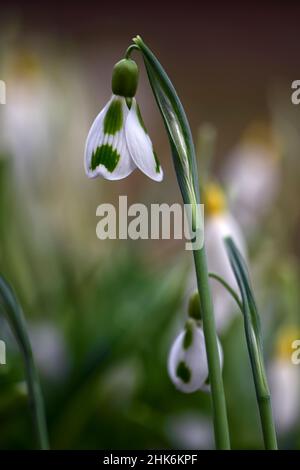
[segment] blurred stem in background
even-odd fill
[[[244,323],[247,343],[251,364],[260,416],[265,448],[269,450],[277,450],[277,442],[275,429],[272,412],[270,392],[268,386],[264,363],[261,336],[260,322],[254,297],[252,291],[246,265],[233,240],[230,237],[225,239],[226,246],[231,265],[239,287],[242,300],[242,311],[244,318]]]
[[[212,173],[212,167],[213,159],[215,152],[217,136],[217,131],[215,127],[211,124],[207,122],[199,126],[197,137],[196,153],[198,166],[201,176],[200,187],[200,191],[209,180]]]
[[[198,223],[200,219],[198,204],[200,203],[198,171],[194,146],[189,124],[182,105],[170,80],[163,68],[155,56],[139,36],[133,39],[134,44],[129,47],[126,53],[127,58],[134,49],[139,49],[142,54],[150,83],[160,111],[164,121],[169,138],[177,177],[184,203],[192,206],[192,220],[191,224],[193,229],[199,230]],[[210,291],[205,249],[203,248],[193,250],[202,315],[209,370],[209,377],[211,388],[216,448],[221,449],[229,449],[230,445],[225,397],[218,350],[216,330],[211,295]]]
[[[39,379],[35,365],[31,346],[22,309],[12,289],[2,276],[0,276],[0,313],[3,313],[6,317],[19,346],[21,352],[23,356],[26,373],[26,378],[34,422],[35,423],[40,449],[45,450],[49,448],[46,422],[43,399],[41,391]]]

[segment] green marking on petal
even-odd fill
[[[186,383],[190,382],[191,376],[191,372],[190,370],[184,361],[181,361],[178,365],[176,371],[176,375],[185,383]]]
[[[145,133],[148,134],[140,111],[139,105],[136,102],[136,112],[138,119],[139,122]]]
[[[92,155],[91,162],[91,170],[95,170],[98,165],[102,164],[109,172],[113,172],[113,171],[116,167],[119,161],[120,157],[120,156],[116,150],[111,147],[113,146],[106,144],[96,148]]]
[[[153,151],[155,161],[156,165],[156,173],[159,173],[160,171],[160,163],[158,159],[157,155],[155,151]]]
[[[110,105],[105,116],[104,123],[104,134],[113,135],[114,135],[122,128],[123,122],[122,102],[118,99],[114,99]]]

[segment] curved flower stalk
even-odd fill
[[[192,393],[201,390],[206,392],[210,392],[210,385],[208,379],[209,374],[204,335],[201,323],[191,318],[186,322],[185,329],[176,338],[171,348],[168,361],[168,371],[171,379],[177,389],[184,393]],[[223,353],[221,345],[218,339],[218,346],[221,366],[223,366]]]
[[[85,168],[87,176],[91,178],[101,176],[109,180],[118,180],[126,177],[134,171],[137,167],[150,178],[156,181],[163,181],[163,172],[154,150],[141,115],[139,107],[134,96],[136,91],[138,78],[138,69],[136,63],[129,59],[123,59],[115,65],[113,73],[112,83],[113,95],[94,121],[88,134],[85,151]]]
[[[278,334],[274,355],[268,368],[268,374],[272,396],[275,423],[279,434],[283,435],[292,430],[297,424],[300,414],[300,403],[299,399],[300,379],[298,360],[299,355],[293,346],[297,345],[300,337],[300,332],[299,327],[292,327],[290,326],[281,328]],[[296,361],[291,361],[294,353]]]
[[[198,176],[194,146],[188,121],[181,103],[170,80],[156,57],[139,36],[133,39],[134,44],[127,49],[126,57],[116,65],[113,74],[112,84],[113,98],[109,105],[96,119],[87,139],[85,157],[86,174],[91,177],[100,175],[110,179],[119,179],[125,177],[137,166],[149,176],[158,181],[162,180],[162,172],[156,158],[149,140],[138,137],[143,126],[138,116],[138,110],[133,99],[136,91],[138,77],[136,64],[129,58],[132,51],[136,49],[142,53],[151,86],[166,127],[169,139],[178,181],[184,203],[192,205],[191,224],[194,232],[203,230],[200,225],[201,217],[198,205],[200,201]],[[193,251],[201,305],[201,310],[203,314],[203,325],[212,395],[215,437],[217,448],[228,449],[230,445],[225,400],[214,318],[209,283],[205,251],[201,248]],[[118,107],[119,111],[111,113],[111,106]],[[107,117],[109,113],[113,115],[111,119]],[[125,102],[129,108],[128,115]]]

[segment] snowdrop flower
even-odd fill
[[[270,366],[268,371],[274,416],[277,430],[280,434],[284,434],[292,429],[298,422],[300,414],[300,403],[299,399],[300,383],[300,374],[299,365],[292,363],[292,355],[294,351],[292,347],[293,342],[300,339],[300,333],[299,328],[286,328],[281,330],[278,337],[275,357]]]
[[[279,191],[280,175],[279,159],[280,155],[279,145],[269,128],[258,123],[256,123],[248,128],[242,141],[232,153],[229,158],[229,161],[224,170],[224,179],[233,212],[238,218],[243,227],[251,231],[256,228],[260,221],[269,211]]]
[[[126,177],[134,171],[137,167],[150,178],[160,182],[163,178],[163,173],[147,132],[137,103],[134,97],[136,92],[138,80],[138,69],[136,63],[130,59],[123,59],[114,66],[112,84],[113,95],[93,123],[87,138],[85,152],[85,168],[87,176],[91,178],[101,176],[109,180],[118,180]]]
[[[30,326],[30,337],[32,344],[33,352],[38,366],[43,375],[48,379],[54,381],[59,381],[64,379],[68,374],[70,366],[70,358],[64,338],[59,329],[53,324],[49,322],[39,322],[41,323],[34,324]]]
[[[238,287],[229,262],[224,242],[225,236],[231,236],[244,256],[246,256],[246,247],[243,235],[238,224],[227,208],[224,194],[221,188],[216,184],[211,183],[207,185],[204,196],[205,224],[205,240],[207,253],[208,267],[210,272],[217,274],[223,278],[232,288],[238,291]],[[214,280],[210,280],[217,327],[218,332],[225,330],[237,309],[237,307],[232,298],[222,285]]]
[[[185,393],[191,393],[198,390],[211,391],[208,382],[208,367],[205,344],[204,334],[202,329],[194,319],[190,318],[186,323],[185,330],[180,333],[175,340],[171,348],[168,361],[168,371],[171,379],[177,389]]]
[[[172,445],[176,448],[183,449],[213,449],[214,441],[214,436],[212,423],[208,417],[202,415],[193,409],[192,411],[176,413],[167,418],[165,428],[166,437],[171,440]]]
[[[205,240],[208,268],[209,272],[217,274],[223,278],[230,286],[238,292],[238,287],[229,262],[224,242],[225,236],[231,236],[234,240],[244,257],[246,257],[246,246],[242,232],[235,218],[232,216],[227,207],[224,194],[220,186],[215,183],[208,183],[205,189],[204,196],[204,202],[205,222],[204,226],[205,234]],[[217,332],[221,333],[229,326],[230,322],[238,311],[236,304],[226,289],[217,281],[211,278],[210,282]],[[188,284],[188,296],[197,289],[197,286],[194,272],[192,272]]]
[[[26,51],[15,53],[11,51],[12,60],[8,61],[6,72],[7,76],[8,89],[7,104],[1,108],[2,113],[1,136],[1,150],[12,157],[18,186],[23,185],[28,189],[33,185],[33,180],[41,175],[45,157],[51,146],[53,135],[54,115],[49,112],[52,108],[52,103],[55,98],[52,87],[44,72],[41,64],[34,54]]]

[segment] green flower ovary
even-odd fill
[[[138,81],[138,69],[137,65],[133,60],[129,59],[123,59],[114,66],[112,77],[112,90],[115,95],[122,96],[126,98],[130,98],[134,97],[137,89]]]

